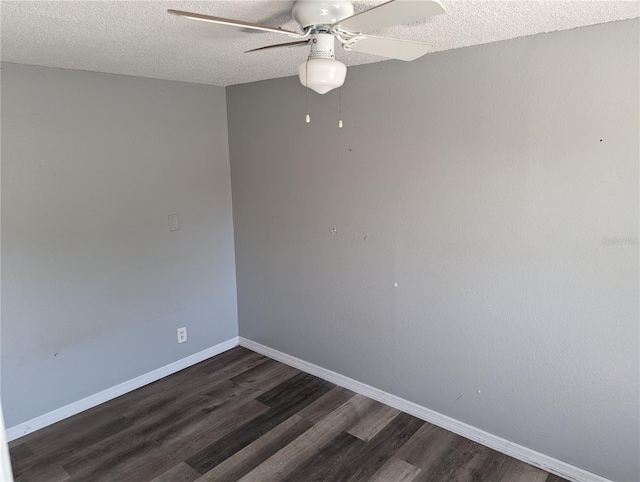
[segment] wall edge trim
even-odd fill
[[[430,409],[335,372],[240,336],[238,341],[241,346],[291,366],[400,410],[497,451],[574,482],[612,482],[603,477],[500,437]]]
[[[170,375],[233,348],[239,344],[239,338],[237,336],[154,370],[89,396],[14,426],[7,428],[5,433],[8,442],[12,441],[57,422],[89,409]]]

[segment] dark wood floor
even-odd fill
[[[558,482],[562,479],[360,395],[238,346],[227,352],[68,419],[12,442],[10,452],[16,481],[164,481],[171,482],[208,481],[311,481],[318,480],[425,481]]]

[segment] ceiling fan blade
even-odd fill
[[[252,52],[269,49],[285,47],[295,47],[309,44],[309,40],[301,40],[299,41],[298,41],[286,43],[275,44],[267,46],[257,48],[246,51],[244,52],[247,53]]]
[[[171,14],[187,18],[240,28],[245,29],[249,29],[282,34],[292,37],[304,37],[304,35],[299,33],[274,27],[267,26],[241,21],[188,12],[170,9],[166,11]]]
[[[444,13],[445,11],[441,4],[436,0],[392,0],[378,6],[344,19],[337,23],[338,26],[353,33],[376,31],[389,26],[405,24],[413,21],[422,20],[429,17]]]
[[[426,43],[366,35],[366,37],[353,43],[350,48],[350,50],[399,60],[408,61],[414,60],[424,55],[432,50],[432,46]]]

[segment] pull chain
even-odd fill
[[[341,116],[341,109],[342,87],[340,87],[339,90],[339,118],[338,127],[341,128],[343,127],[343,122]]]
[[[308,103],[308,90],[309,92],[308,85],[308,65],[309,59],[307,59],[305,67],[305,94],[306,114],[305,121],[306,123],[310,123],[310,119]]]

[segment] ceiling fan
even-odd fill
[[[310,45],[311,49],[307,61],[300,64],[298,71],[301,84],[321,94],[343,85],[346,75],[346,66],[335,59],[334,45],[336,40],[341,44],[344,50],[366,53],[399,60],[411,61],[431,51],[431,45],[426,43],[375,36],[364,32],[375,31],[392,25],[403,24],[444,13],[444,9],[438,0],[392,0],[354,15],[354,9],[350,0],[294,0],[292,15],[301,28],[301,33],[274,27],[218,17],[169,9],[168,13],[192,19],[240,28],[282,34],[297,39],[296,41],[271,45],[247,51],[249,52],[277,48]]]

